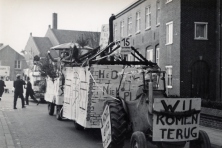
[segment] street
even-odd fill
[[[48,116],[47,105],[46,103],[42,104],[42,103],[37,106],[35,102],[29,99],[29,104],[23,110],[21,107],[21,99],[19,98],[17,102],[17,108],[15,111],[13,108],[13,93],[8,94],[4,94],[0,103],[0,112],[2,111],[7,123],[14,143],[14,147],[11,145],[3,144],[2,139],[0,139],[0,144],[1,144],[0,148],[59,148],[102,148],[102,141],[100,131],[100,129],[87,129],[83,131],[79,131],[74,128],[73,121],[68,120],[58,121],[55,116]],[[129,148],[129,140],[126,140],[124,148]],[[155,148],[155,146],[150,146],[151,148]]]
[[[3,121],[1,115],[0,130],[0,148],[102,148],[102,141],[99,129],[86,129],[83,131],[76,130],[74,127],[73,121],[68,120],[58,121],[55,116],[48,116],[47,105],[46,103],[42,103],[37,106],[35,102],[29,99],[29,104],[23,110],[21,107],[21,99],[18,99],[17,104],[17,110],[12,109],[13,103],[13,93],[8,94],[4,94],[0,103],[0,112],[4,117],[10,131],[5,133],[8,133],[4,135],[3,130],[5,126],[3,123],[3,128],[1,131],[1,123]],[[130,139],[126,140],[124,148],[129,148],[129,140]],[[148,143],[149,148],[157,148],[149,143]],[[12,140],[9,139],[11,134]],[[212,131],[206,131],[209,133]],[[3,139],[5,135],[5,140]],[[185,146],[188,147],[188,145]]]
[[[91,130],[79,131],[75,129],[72,121],[64,120],[66,121],[60,121],[56,120],[55,116],[49,116],[47,110],[47,104],[39,104],[38,106],[31,100],[28,106],[24,109],[21,108],[21,99],[18,99],[17,104],[17,110],[12,109],[13,103],[13,94],[4,94],[1,102],[0,103],[0,109],[3,113],[5,117],[7,122],[16,148],[47,148],[74,148],[72,147],[81,148],[102,148],[101,138],[100,134],[100,130]]]

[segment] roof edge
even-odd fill
[[[49,32],[50,30],[52,34],[53,35],[57,42],[58,43],[60,43],[58,39],[53,30],[57,30],[59,29],[55,29],[49,28]],[[50,41],[51,41],[51,40],[50,39]]]
[[[124,9],[118,13],[116,14],[116,18],[120,17],[121,16],[131,10],[145,1],[147,0],[136,0],[138,1],[134,2]]]

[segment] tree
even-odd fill
[[[99,46],[100,37],[100,33],[98,32],[87,32],[83,33],[81,37],[80,36],[78,40],[75,41],[80,45],[80,47],[89,46],[93,48],[95,48]]]
[[[82,48],[88,45],[89,43],[89,39],[88,38],[84,38],[82,33],[82,37],[78,37],[80,38],[76,41],[78,43],[81,48]]]
[[[57,77],[58,66],[57,64],[53,64],[47,55],[46,57],[45,55],[45,58],[40,60],[38,63],[40,68],[40,72],[42,76],[48,76],[53,79]]]

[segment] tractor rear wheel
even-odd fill
[[[124,144],[124,141],[126,137],[127,127],[127,116],[121,102],[116,100],[111,100],[113,101],[108,101],[105,103],[105,107],[108,106],[109,108],[110,115],[111,129],[111,138],[112,140],[108,148],[122,148]]]
[[[211,145],[210,140],[208,134],[204,131],[200,130],[199,133],[199,138],[196,140],[191,141],[190,144],[190,148],[211,148]]]
[[[131,141],[130,142],[131,148],[147,148],[147,143],[146,138],[143,132],[137,131],[135,132],[134,132],[131,138]]]
[[[49,115],[53,115],[54,113],[55,104],[53,103],[49,103],[48,106],[48,111]]]

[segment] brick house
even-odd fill
[[[9,78],[11,81],[16,80],[16,76],[17,74],[21,74],[22,76],[23,72],[23,69],[27,68],[27,64],[24,57],[8,45],[4,46],[1,46],[0,49],[0,65],[3,66],[10,66],[10,74]]]
[[[218,7],[217,0],[197,0],[193,1],[187,0],[138,0],[127,7],[115,15],[115,19],[113,21],[113,37],[115,41],[125,37],[130,37],[133,46],[149,60],[158,63],[162,70],[166,70],[167,74],[166,76],[167,92],[170,95],[174,95],[184,97],[200,97],[204,99],[216,100],[220,101],[220,89],[218,83],[219,74],[218,71],[219,67],[218,62],[219,48],[218,48],[217,19],[218,15],[217,14]],[[128,60],[133,60],[128,55]]]
[[[55,13],[53,13],[53,27],[51,28],[50,24],[49,27],[46,33],[45,37],[36,37],[32,36],[32,33],[31,33],[29,38],[25,47],[25,53],[26,51],[25,58],[27,62],[31,69],[32,65],[34,56],[37,55],[41,57],[45,57],[47,53],[48,50],[52,47],[63,43],[74,42],[75,42],[80,39],[88,39],[89,46],[94,48],[98,46],[99,46],[99,42],[100,34],[99,32],[81,31],[69,30],[65,30],[57,29],[57,14]],[[51,51],[53,58],[58,57],[58,53]]]

